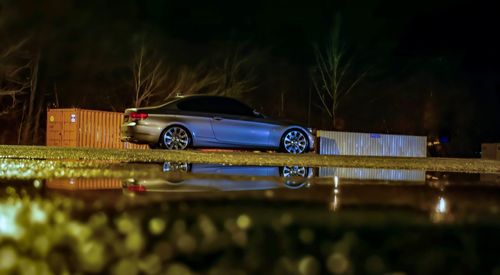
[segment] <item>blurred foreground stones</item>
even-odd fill
[[[316,208],[298,211],[292,206],[271,204],[266,206],[247,204],[234,209],[225,202],[157,203],[139,207],[126,207],[122,210],[94,208],[93,204],[60,195],[47,197],[31,194],[22,188],[7,187],[1,190],[0,205],[0,274],[110,274],[123,275],[146,274],[302,274],[413,274],[474,273],[489,274],[500,267],[497,250],[499,241],[496,235],[500,227],[483,225],[476,227],[453,225],[436,226],[430,223],[370,223],[370,212],[350,213],[348,218]]]

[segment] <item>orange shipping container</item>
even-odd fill
[[[481,158],[485,159],[500,160],[500,143],[483,143],[481,148],[482,148],[481,154]]]
[[[46,187],[53,189],[71,190],[75,191],[76,190],[100,190],[121,189],[123,182],[119,179],[93,179],[71,178],[63,178],[59,179],[48,179],[45,183]]]
[[[123,119],[123,113],[72,108],[70,109],[49,109],[47,113],[47,121],[46,142],[47,146],[80,147],[103,148],[121,148],[144,149],[149,147],[146,145],[139,145],[120,141],[120,130]]]

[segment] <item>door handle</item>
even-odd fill
[[[222,118],[217,116],[214,116],[213,119],[217,121],[223,120],[222,119]]]

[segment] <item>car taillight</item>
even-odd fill
[[[132,192],[145,192],[146,190],[146,188],[142,185],[129,185],[127,189]]]
[[[148,118],[148,114],[147,113],[143,113],[131,112],[129,115],[130,119],[133,120],[142,120]]]

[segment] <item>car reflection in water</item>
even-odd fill
[[[127,191],[138,192],[152,191],[157,192],[222,191],[242,191],[263,190],[281,188],[297,189],[309,187],[308,179],[313,177],[313,169],[308,167],[300,166],[268,167],[270,166],[235,166],[215,164],[195,164],[171,162],[165,162],[162,167],[166,177],[154,179],[129,179],[124,182],[124,187]]]

